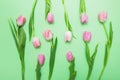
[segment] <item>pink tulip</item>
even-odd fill
[[[34,47],[36,48],[40,47],[41,43],[38,37],[34,37],[32,41]]]
[[[23,26],[25,23],[26,22],[26,18],[23,16],[19,16],[17,20],[17,25],[19,26]]]
[[[98,15],[98,17],[99,21],[103,23],[107,20],[107,16],[108,16],[107,12],[100,12]]]
[[[66,56],[67,59],[70,63],[73,59],[73,55],[71,51],[69,51]]]
[[[39,54],[38,57],[38,61],[40,65],[43,65],[45,60],[45,56],[43,54]]]
[[[84,30],[83,37],[83,38],[85,42],[89,42],[91,39],[91,32],[85,31]]]
[[[53,23],[54,19],[54,16],[50,11],[47,16],[47,19],[48,23]]]
[[[43,34],[44,38],[47,40],[51,40],[52,38],[52,34],[51,30],[47,29],[49,30],[45,30]]]
[[[88,17],[86,13],[82,13],[80,17],[81,20],[81,24],[82,22],[83,24],[88,22]]]
[[[67,31],[66,30],[65,35],[64,37],[66,42],[70,42],[72,39],[72,35],[71,31]]]

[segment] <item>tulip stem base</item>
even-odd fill
[[[101,80],[103,74],[105,70],[105,66],[103,67],[98,80]]]

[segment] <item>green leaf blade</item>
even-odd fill
[[[111,48],[113,37],[113,31],[112,26],[112,22],[110,22],[110,29],[109,34],[110,46]]]
[[[86,50],[86,58],[88,65],[91,65],[91,61],[90,54],[90,50],[87,42],[85,42],[86,48],[85,52]]]
[[[73,59],[73,60],[70,64],[69,68],[70,74],[69,80],[74,80],[76,76],[77,71],[76,73],[75,68],[75,59]]]
[[[24,57],[25,49],[26,40],[26,36],[25,32],[23,28],[19,28],[18,31],[18,36],[20,49],[21,61],[24,61]]]
[[[38,0],[34,0],[36,1],[34,2],[32,10],[29,21],[29,39],[30,41],[33,36],[34,36],[35,32],[34,29],[35,31],[34,26],[34,14],[36,6]]]
[[[91,59],[91,60],[93,64],[97,53],[98,45],[100,44],[97,44],[94,51],[93,56],[92,54]]]
[[[36,70],[36,80],[40,80],[41,74],[41,65],[40,67],[39,63],[37,63]]]
[[[46,0],[46,4],[45,11],[45,19],[46,19],[49,12],[50,12],[51,4],[50,0]]]
[[[14,29],[12,27],[11,19],[7,22],[9,22],[10,29],[15,42],[19,55],[20,55],[20,50],[19,43],[17,38],[17,34],[16,36]]]
[[[48,76],[49,80],[50,80],[52,76],[54,65],[56,52],[58,41],[56,37],[55,42],[55,44],[51,45],[51,50],[49,63],[49,78]]]

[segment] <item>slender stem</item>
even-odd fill
[[[89,69],[86,80],[89,80],[91,75],[92,69],[90,67]]]
[[[22,62],[21,60],[21,64],[22,72],[22,80],[24,80],[25,74],[25,68],[24,61]]]
[[[103,67],[98,80],[101,80],[103,74],[105,69],[105,66],[103,66]]]
[[[106,27],[104,23],[103,24],[102,22],[103,26],[107,39],[109,39],[109,38]]]
[[[38,62],[37,64],[36,71],[36,80],[40,80],[41,76],[41,64],[40,66]]]

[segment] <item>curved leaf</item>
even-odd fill
[[[46,0],[46,4],[45,13],[45,19],[46,19],[49,12],[50,12],[51,4],[50,0]]]
[[[70,74],[69,80],[75,80],[76,74],[77,73],[74,68],[75,68],[75,64],[74,61],[75,63],[74,58],[73,60],[70,64],[69,68]]]
[[[34,26],[34,14],[36,5],[38,0],[34,0],[36,1],[34,2],[32,10],[29,21],[29,40],[31,40],[31,38],[35,35]]]
[[[110,46],[111,48],[113,37],[113,33],[112,26],[112,22],[110,22],[110,29],[109,34]]]
[[[86,13],[86,9],[85,0],[80,0],[80,14],[84,12]]]
[[[24,61],[24,57],[25,49],[26,40],[26,36],[25,32],[23,28],[19,28],[18,30],[18,34],[19,44],[20,50],[21,54],[20,52],[21,58],[21,60]]]
[[[99,44],[97,44],[94,51],[93,55],[91,57],[92,64],[94,64],[94,61],[97,53],[98,45]]]
[[[50,57],[49,64],[49,75],[48,79],[50,80],[51,79],[54,67],[55,58],[57,46],[58,42],[57,37],[55,40],[55,44],[54,42],[53,45],[51,45]]]
[[[38,61],[36,68],[36,80],[40,80],[41,74],[41,66],[40,66]]]
[[[11,32],[15,42],[19,55],[20,57],[20,49],[18,39],[16,34],[18,32],[16,31],[15,26],[13,26],[15,24],[11,21],[13,20],[11,19],[9,20],[8,20]],[[14,27],[14,29],[12,28],[13,27]]]
[[[88,65],[92,65],[91,62],[90,54],[90,50],[87,42],[85,42],[86,48],[85,52],[86,50],[86,57]]]

